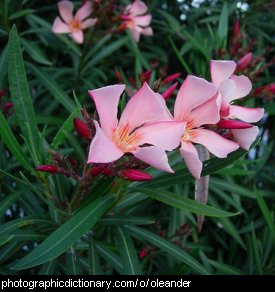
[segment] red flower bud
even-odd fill
[[[149,70],[145,72],[144,72],[139,75],[139,79],[141,83],[147,82],[148,83],[150,79],[151,73],[153,71]]]
[[[94,177],[100,175],[102,173],[103,173],[105,167],[103,166],[96,166],[92,168],[90,172],[90,176]]]
[[[257,87],[255,90],[255,94],[261,94],[266,88],[266,86],[259,86],[261,87]]]
[[[15,105],[11,102],[7,102],[3,107],[3,112],[6,112],[7,111]]]
[[[234,39],[238,39],[237,38],[239,34],[240,27],[240,23],[238,19],[236,22],[235,20],[234,29]]]
[[[75,129],[80,136],[84,138],[84,139],[89,141],[90,139],[91,141],[91,134],[90,130],[86,124],[80,119],[78,118],[74,118],[73,122],[74,124]]]
[[[116,77],[119,82],[123,81],[122,80],[122,76],[119,70],[117,69],[116,68],[115,73]]]
[[[138,170],[132,169],[127,169],[122,172],[122,176],[127,179],[131,181],[147,181],[152,179],[153,177],[150,175],[144,172]]]
[[[237,65],[237,70],[245,70],[248,66],[251,61],[253,56],[252,52],[248,52],[250,53],[245,54],[242,58],[238,60]]]
[[[51,173],[53,174],[58,172],[59,169],[58,168],[56,165],[39,165],[41,166],[37,166],[36,169],[38,171],[46,172]]]
[[[102,170],[104,171],[102,172],[104,175],[109,176],[113,174],[113,171],[110,169],[106,168]]]
[[[146,257],[148,252],[145,248],[143,249],[139,252],[139,258],[142,259]]]
[[[275,94],[275,83],[273,83],[268,86],[268,91],[274,94]]]
[[[124,21],[128,21],[132,19],[133,18],[127,15],[120,15],[119,18]]]
[[[129,79],[130,82],[133,87],[137,88],[137,86],[136,82],[133,77],[134,76],[130,76]]]
[[[178,85],[178,82],[175,83],[170,87],[165,90],[162,94],[162,96],[165,100],[169,99],[176,89]]]
[[[0,90],[0,99],[3,95],[4,97],[4,92],[1,88]]]
[[[162,82],[162,84],[166,84],[171,82],[178,78],[181,74],[182,73],[174,73],[174,74],[167,76]]]
[[[218,123],[217,124],[218,127],[224,129],[245,129],[253,127],[254,126],[248,123],[236,120],[227,120],[223,119]]]

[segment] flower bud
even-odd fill
[[[165,100],[169,99],[169,97],[173,94],[176,89],[178,85],[178,82],[174,83],[171,87],[168,88],[161,94],[162,96]]]
[[[237,39],[239,34],[240,27],[240,23],[238,19],[236,22],[235,20],[234,29],[234,39]]]
[[[275,94],[275,83],[273,83],[268,86],[268,91],[271,93]]]
[[[1,88],[0,90],[0,99],[3,95],[4,97],[4,92]]]
[[[182,73],[174,73],[174,74],[167,76],[162,82],[162,84],[166,84],[171,82],[178,78],[181,74]]]
[[[248,52],[250,53],[245,54],[242,58],[238,60],[237,65],[237,70],[245,70],[248,66],[251,61],[253,56],[252,52]]]
[[[37,166],[36,169],[38,171],[46,172],[54,174],[58,172],[59,170],[57,166],[55,165],[39,165],[41,166]]]
[[[11,102],[7,102],[3,107],[3,112],[6,112],[7,111],[15,105]]]
[[[147,82],[147,83],[149,82],[152,71],[151,70],[147,70],[147,71],[140,74],[139,75],[139,79],[141,83]]]
[[[139,259],[141,259],[141,260],[147,256],[148,251],[144,248],[145,249],[140,250],[139,255]]]
[[[127,169],[122,172],[122,176],[127,179],[131,181],[147,181],[152,179],[153,177],[150,175],[144,172],[138,170],[132,169]]]
[[[103,166],[96,166],[92,168],[90,172],[90,176],[94,177],[99,175],[103,173],[105,167]]]
[[[253,127],[254,126],[248,123],[236,120],[227,120],[223,119],[216,125],[220,128],[225,129],[245,129]]]
[[[119,82],[123,81],[122,80],[122,76],[119,70],[117,69],[116,68],[115,73],[116,77]]]
[[[75,129],[80,136],[84,138],[84,139],[89,141],[90,139],[91,141],[91,134],[90,130],[86,124],[80,119],[78,118],[74,118],[73,122],[74,124]]]

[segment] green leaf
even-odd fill
[[[23,191],[19,191],[15,192],[9,195],[0,202],[0,216],[4,215],[4,214],[9,207],[19,198],[19,196],[23,194]]]
[[[183,197],[182,195],[178,195],[168,191],[157,189],[159,190],[149,189],[151,188],[132,187],[132,189],[147,195],[152,198],[162,202],[166,204],[180,209],[187,212],[214,217],[226,217],[238,215],[240,213],[233,213],[225,211],[203,204],[191,199]]]
[[[211,260],[208,259],[208,260],[213,267],[215,267],[217,270],[222,272],[226,274],[227,275],[244,275],[244,273],[240,270],[236,268],[226,264],[219,262]]]
[[[36,248],[30,253],[13,266],[12,265],[12,269],[19,270],[24,269],[42,264],[57,257],[61,254],[68,250],[76,241],[80,239],[82,235],[89,231],[98,220],[111,206],[114,201],[114,195],[110,195],[103,198],[98,199],[77,213],[70,219],[56,230],[44,241]]]
[[[254,190],[256,191],[254,192],[259,206],[261,210],[267,224],[274,239],[275,241],[275,226],[273,217],[266,203],[261,194],[258,190]]]
[[[228,18],[229,16],[227,4],[228,3],[224,2],[222,10],[219,21],[218,30],[218,35],[220,38],[220,40],[224,43],[224,47],[226,45],[226,41],[228,32]]]
[[[9,17],[9,20],[13,20],[29,14],[31,14],[35,11],[32,9],[23,9],[25,10],[21,10],[14,13]]]
[[[130,233],[134,235],[137,239],[141,239],[141,238],[145,240],[151,244],[156,246],[166,252],[170,255],[183,262],[194,270],[201,274],[208,275],[210,275],[209,274],[208,270],[203,267],[197,260],[190,255],[183,249],[173,244],[167,240],[156,235],[151,232],[148,231],[137,227],[131,226],[125,226],[125,229]]]
[[[50,93],[54,96],[57,101],[61,104],[71,113],[75,108],[74,102],[72,100],[60,87],[54,79],[48,74],[39,68],[29,63],[27,65],[31,70],[33,74],[37,77]]]
[[[150,217],[143,217],[127,216],[119,214],[118,215],[112,216],[109,215],[104,217],[98,221],[99,224],[104,225],[121,225],[125,224],[132,225],[147,225],[155,223],[155,222],[154,218]]]
[[[37,125],[34,111],[33,106],[33,101],[30,94],[23,61],[19,38],[17,32],[15,24],[10,32],[9,40],[8,45],[8,71],[10,90],[12,99],[14,106],[17,119],[19,125],[23,134],[24,138],[33,143],[35,148],[36,153],[38,153],[39,137],[39,133]],[[32,130],[30,133],[28,130],[28,125]]]
[[[3,141],[9,150],[20,164],[26,169],[29,171],[33,170],[31,165],[26,158],[26,157],[22,149],[9,126],[8,122],[6,120],[1,111],[0,112],[0,134],[3,140]]]
[[[43,265],[41,269],[38,274],[39,275],[53,275],[56,265],[57,261],[55,260],[51,260],[53,261],[50,261],[44,264]]]
[[[125,275],[141,275],[142,273],[139,261],[137,256],[137,252],[135,248],[132,240],[128,234],[121,227],[117,227],[117,233],[118,249],[119,249],[123,265],[123,271]]]
[[[48,65],[49,66],[53,64],[48,60],[46,56],[39,46],[38,46],[36,42],[32,41],[24,40],[26,39],[21,39],[21,42],[26,51],[29,55],[34,61],[44,65]]]

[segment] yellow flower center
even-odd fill
[[[181,139],[183,141],[188,141],[190,140],[197,135],[197,129],[193,129],[192,121],[188,121],[186,126],[185,129],[184,133],[182,134]]]
[[[78,20],[71,20],[69,23],[69,27],[71,31],[77,31],[81,30],[82,26],[81,27],[81,22]]]
[[[138,147],[138,143],[140,142],[141,138],[141,137],[138,133],[134,131],[130,131],[130,125],[128,124],[116,129],[115,134],[114,132],[113,140],[117,146],[119,148],[124,152],[128,152],[135,151]]]

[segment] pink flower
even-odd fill
[[[121,16],[121,19],[125,20],[124,23],[125,27],[129,29],[132,36],[135,41],[138,42],[140,38],[140,34],[151,36],[153,35],[153,31],[151,27],[149,26],[151,22],[152,16],[152,15],[147,13],[147,7],[145,3],[139,0],[135,0],[132,4],[127,6],[125,10],[125,15]]]
[[[238,148],[238,144],[224,138],[213,131],[204,128],[203,125],[212,124],[216,124],[220,119],[220,100],[215,87],[204,79],[193,76],[188,76],[179,90],[174,107],[174,116],[177,121],[185,121],[187,122],[185,130],[181,137],[181,144],[180,153],[183,158],[184,159],[189,170],[195,178],[199,179],[202,171],[202,163],[199,158],[198,153],[193,143],[201,144],[207,148],[211,153],[220,158],[225,158],[230,152],[234,151]]]
[[[221,117],[225,119],[237,119],[248,123],[252,123],[257,122],[263,117],[264,111],[262,108],[249,108],[230,104],[235,100],[239,99],[249,94],[250,90],[251,92],[252,85],[250,81],[247,77],[243,75],[237,76],[233,74],[236,68],[236,63],[233,61],[219,61],[211,60],[210,65],[211,74],[212,80],[213,85],[217,88],[220,97],[222,101],[221,104]],[[238,141],[239,145],[246,150],[248,150],[253,142],[256,138],[259,131],[257,126],[256,128],[255,126],[247,129],[235,129],[231,131],[236,141]]]
[[[179,144],[180,139],[185,127],[185,122],[176,122],[172,120],[172,117],[167,108],[164,99],[158,94],[153,92],[145,81],[143,85],[130,99],[122,113],[119,122],[117,119],[117,109],[120,96],[125,89],[125,85],[113,85],[94,90],[90,90],[89,93],[95,104],[100,120],[100,127],[97,121],[94,121],[96,129],[96,134],[90,146],[88,158],[88,163],[110,163],[120,158],[126,153],[131,153],[140,160],[158,169],[169,172],[173,172],[169,165],[165,150],[174,150]]]
[[[90,1],[85,2],[85,3],[76,13],[74,17],[72,13],[73,11],[73,2],[64,0],[58,3],[58,7],[61,18],[62,16],[63,22],[60,17],[56,17],[52,29],[53,33],[69,33],[71,38],[77,43],[82,44],[84,39],[83,30],[88,28],[92,26],[97,22],[96,18],[86,18],[91,14],[92,10]]]

